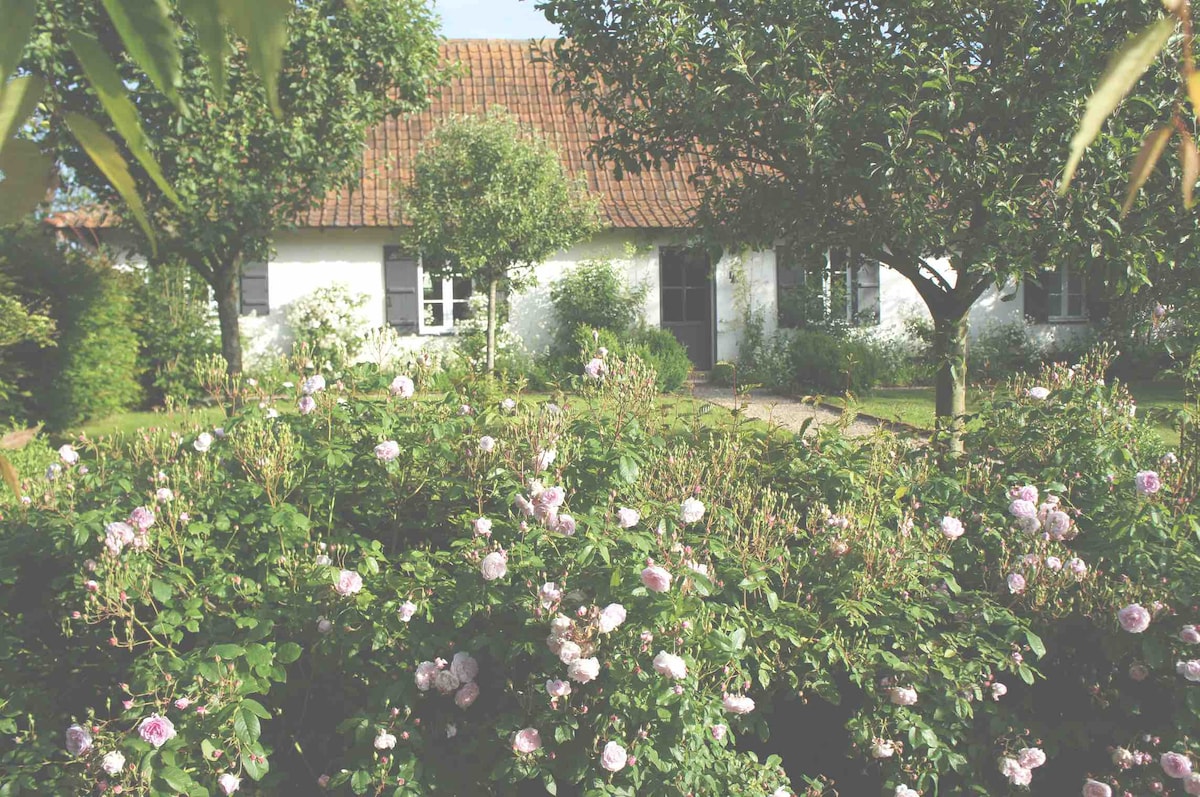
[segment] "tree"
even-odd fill
[[[116,91],[102,64],[121,68],[119,78],[140,114],[143,144],[154,147],[167,185],[179,196],[177,204],[136,160],[128,169],[158,237],[156,260],[179,259],[195,269],[213,289],[220,323],[222,347],[230,375],[242,371],[238,300],[239,280],[243,263],[269,259],[274,233],[289,227],[330,192],[352,185],[359,175],[366,131],[386,116],[420,107],[437,69],[438,52],[435,21],[422,0],[358,0],[353,14],[342,0],[296,2],[289,18],[290,35],[277,81],[279,114],[272,114],[269,83],[255,79],[256,50],[235,46],[221,33],[223,59],[207,57],[209,31],[186,20],[178,27],[182,77],[177,86],[186,114],[150,81],[138,80],[133,63],[121,57],[119,40],[110,21],[89,2],[74,0],[66,11],[61,2],[38,18],[26,67],[31,74],[46,76],[49,118],[103,118],[98,108]],[[115,207],[119,197],[107,176],[51,123],[48,133],[78,180]],[[74,33],[67,49],[55,37],[57,15],[64,15],[97,32],[93,39]],[[127,227],[138,236],[142,228],[127,219]],[[220,64],[221,80],[215,80],[213,64]]]
[[[939,368],[936,381],[937,413],[949,427],[952,449],[960,449],[965,400],[968,311],[985,290],[1069,258],[1080,264],[1125,257],[1135,270],[1155,235],[1153,222],[1116,245],[1112,229],[1120,229],[1115,175],[1085,166],[1072,193],[1058,198],[1053,188],[1082,99],[1079,88],[1099,74],[1113,45],[1156,15],[1154,4],[1140,0],[1079,4],[1066,0],[1023,0],[865,3],[855,0],[611,0],[539,0],[538,7],[564,31],[554,50],[564,86],[607,122],[595,145],[598,154],[626,172],[665,165],[691,168],[702,197],[696,225],[726,243],[770,247],[780,238],[818,250],[847,246],[911,280],[932,315]],[[1171,92],[1150,90],[1148,100],[1103,134],[1091,163],[1124,156],[1165,104]],[[947,258],[949,274],[932,267],[933,258]],[[1155,87],[1167,82],[1157,70]]]
[[[521,288],[528,280],[527,269],[558,251],[570,247],[596,229],[596,205],[586,196],[582,185],[569,179],[556,152],[545,142],[522,132],[516,120],[505,112],[494,111],[485,116],[452,119],[441,126],[415,160],[413,179],[405,194],[405,219],[411,226],[409,236],[412,248],[420,251],[427,268],[449,276],[468,277],[488,286],[487,371],[494,371],[498,291]]]

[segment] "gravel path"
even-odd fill
[[[693,389],[694,397],[716,405],[731,409],[741,406],[748,417],[763,420],[797,432],[808,418],[815,419],[811,429],[821,425],[838,423],[841,413],[816,405],[804,403],[794,398],[767,394],[740,395],[735,400],[732,389],[701,384],[696,384]],[[846,434],[853,436],[871,435],[881,427],[879,423],[862,419],[861,416],[846,428]]]

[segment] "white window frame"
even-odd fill
[[[431,279],[432,288],[440,281],[441,285],[441,299],[426,299],[425,292],[425,270],[423,264],[423,258],[418,258],[418,270],[417,274],[418,288],[418,314],[417,335],[446,335],[453,334],[455,325],[453,309],[455,303],[469,304],[470,296],[465,299],[455,299],[453,294],[454,284],[454,278],[444,278],[440,280]],[[426,305],[442,304],[442,315],[444,323],[440,325],[427,324],[425,311]],[[475,289],[472,285],[472,295]]]
[[[1069,298],[1068,286],[1071,276],[1071,266],[1067,263],[1060,263],[1053,273],[1053,278],[1058,280],[1058,307],[1050,306],[1054,293],[1047,288],[1047,323],[1080,323],[1088,320],[1088,311],[1086,299],[1086,279],[1085,275],[1080,275],[1080,313],[1075,315],[1068,314]]]

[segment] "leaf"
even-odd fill
[[[282,69],[283,53],[288,40],[287,20],[294,5],[293,0],[257,0],[251,3],[240,0],[219,0],[221,11],[238,35],[246,42],[251,66],[264,82],[272,111],[277,117],[282,115],[278,97],[278,76]]]
[[[179,9],[195,29],[198,42],[205,59],[212,81],[214,93],[219,103],[224,103],[227,85],[225,59],[228,46],[228,41],[225,29],[220,17],[219,0],[180,0]]]
[[[71,30],[67,35],[71,47],[117,131],[125,141],[130,151],[148,174],[168,198],[177,205],[181,205],[179,197],[164,176],[150,149],[137,109],[126,93],[124,84],[115,66],[108,57],[98,40],[91,36]]]
[[[182,792],[186,793],[193,784],[191,777],[182,770],[174,767],[169,767],[160,771],[159,775],[168,786],[176,792]]]
[[[1046,655],[1046,649],[1043,641],[1038,635],[1028,630],[1024,632],[1026,640],[1035,656],[1040,659]]]
[[[27,140],[13,139],[7,142],[0,154],[0,171],[4,171],[4,179],[0,184],[0,226],[13,224],[34,210],[45,197],[53,164],[50,158],[43,154],[35,143]]]
[[[294,642],[286,642],[278,647],[276,653],[276,661],[282,664],[289,664],[294,662],[299,659],[302,649],[300,645]]]
[[[257,756],[252,759],[250,752],[245,751],[241,753],[240,758],[243,768],[246,773],[252,780],[259,781],[266,775],[269,770],[269,762],[265,756]]]
[[[1087,103],[1084,115],[1070,145],[1070,155],[1059,190],[1060,195],[1066,192],[1087,146],[1098,136],[1107,117],[1113,112],[1158,55],[1175,28],[1175,18],[1164,17],[1127,41],[1113,57]]]
[[[169,584],[157,579],[151,579],[151,591],[155,599],[159,602],[165,604],[170,600],[173,590]]]
[[[234,713],[234,735],[245,744],[253,744],[261,736],[261,726],[259,718],[251,711],[240,706]]]
[[[15,71],[22,57],[30,36],[36,13],[37,0],[0,0],[0,18],[4,19],[4,24],[0,29],[0,80],[4,80]]]
[[[21,494],[19,476],[15,468],[6,456],[0,455],[0,475],[13,493],[15,497],[20,498]]]
[[[1121,211],[1122,218],[1126,215],[1134,203],[1137,193],[1153,172],[1155,166],[1166,147],[1174,130],[1173,125],[1168,125],[1159,128],[1146,137],[1131,169],[1130,184]]]
[[[69,112],[65,118],[66,124],[75,138],[123,199],[150,242],[152,254],[157,255],[157,241],[127,164],[114,141],[93,120],[74,112]]]
[[[1181,139],[1179,145],[1179,154],[1182,170],[1182,197],[1184,204],[1187,209],[1193,208],[1195,204],[1194,197],[1195,184],[1200,177],[1200,152],[1197,148],[1194,137],[1184,129],[1181,133]]]
[[[0,150],[18,126],[31,117],[45,87],[44,81],[40,77],[24,76],[9,81],[0,92]]]
[[[177,90],[181,72],[181,57],[176,39],[177,28],[170,18],[170,10],[165,0],[103,0],[103,4],[131,55],[143,69],[151,80],[173,103],[179,110],[183,110],[182,100]]]

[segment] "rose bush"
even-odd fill
[[[30,504],[5,510],[0,551],[0,764],[9,794],[280,794],[284,793],[565,795],[1000,794],[1027,789],[1040,794],[1191,792],[1200,684],[1195,511],[1121,388],[1097,384],[1100,363],[1053,370],[997,391],[968,435],[968,457],[948,471],[925,445],[883,434],[868,441],[844,439],[836,428],[799,438],[659,412],[653,372],[611,356],[568,397],[512,397],[481,379],[441,396],[363,365],[332,385],[295,375],[290,393],[262,390],[220,428],[179,436],[145,433],[121,445],[75,444],[81,457],[38,485]]]

